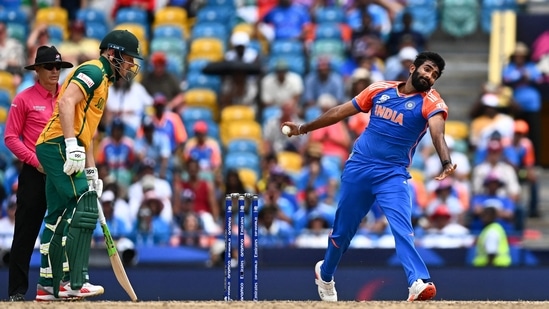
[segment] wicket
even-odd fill
[[[231,261],[232,239],[232,216],[233,198],[238,198],[238,263],[239,275],[238,300],[244,301],[244,294],[245,280],[244,282],[245,258],[245,206],[246,198],[251,204],[252,222],[251,226],[252,242],[251,248],[252,254],[252,300],[258,301],[258,195],[249,193],[240,194],[240,193],[226,194],[225,207],[225,257],[224,300],[231,301],[231,281],[232,277],[231,273],[232,269]]]

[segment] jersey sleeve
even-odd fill
[[[371,84],[354,98],[351,100],[356,109],[362,112],[369,112],[373,105],[373,99],[375,95],[391,86],[387,83],[383,82],[377,82]]]
[[[423,103],[422,113],[425,119],[428,119],[434,115],[438,113],[443,113],[443,118],[446,120],[448,116],[448,107],[438,93],[433,89],[425,94],[423,100],[424,98],[424,105]]]
[[[72,76],[71,81],[80,87],[83,92],[87,97],[93,94],[93,93],[102,82],[103,78],[103,73],[101,69],[97,66],[92,64],[86,64],[78,67]]]

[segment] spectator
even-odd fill
[[[482,114],[471,121],[469,141],[473,149],[484,149],[488,142],[489,138],[494,131],[498,131],[501,135],[504,144],[509,144],[514,132],[513,133],[514,122],[513,118],[506,114],[500,112],[500,100],[495,94],[487,93],[482,96],[481,101],[483,108]]]
[[[294,231],[291,225],[287,222],[277,218],[278,211],[277,207],[269,204],[267,204],[259,210],[258,219],[258,237],[259,241],[258,243],[260,247],[286,247],[292,245],[294,242]]]
[[[7,199],[7,203],[5,215],[0,218],[0,250],[10,250],[13,240],[15,223],[15,215],[17,207],[17,198],[15,192]]]
[[[286,121],[302,121],[297,115],[297,103],[291,99],[281,105],[281,113],[279,117],[275,117],[267,121],[263,126],[263,141],[264,139],[263,148],[265,153],[273,152],[277,153],[281,151],[290,151],[299,152],[302,146],[305,141],[305,137],[296,137],[289,139],[285,135],[281,133],[281,124]]]
[[[482,212],[482,220],[484,227],[477,240],[475,256],[473,260],[473,265],[477,267],[506,267],[510,266],[512,261],[511,258],[509,245],[506,232],[496,220],[497,216],[497,209],[493,207],[486,207]]]
[[[515,133],[512,145],[517,155],[517,168],[519,180],[522,184],[526,184],[529,186],[528,199],[528,204],[529,216],[535,218],[541,216],[538,209],[539,199],[539,185],[535,168],[536,159],[532,143],[527,136],[529,129],[528,123],[523,120],[515,120]]]
[[[401,43],[405,40],[409,40],[406,37],[410,39],[416,49],[420,52],[425,50],[427,45],[427,41],[423,34],[417,31],[412,28],[413,20],[413,15],[409,11],[402,13],[402,27],[400,30],[394,29],[391,31],[387,39],[387,43],[386,44],[388,55],[394,55],[398,53],[401,46]]]
[[[324,216],[318,213],[314,212],[307,216],[307,222],[306,228],[301,231],[297,236],[295,240],[295,246],[299,248],[327,248],[327,243],[326,239],[330,233],[330,225]]]
[[[104,124],[108,124],[112,122],[114,118],[119,118],[126,125],[126,134],[133,138],[138,130],[145,115],[147,108],[153,104],[153,99],[140,82],[134,80],[128,81],[122,78],[114,82],[109,88],[109,95],[106,106],[106,112],[103,119]]]
[[[108,191],[113,193],[113,198],[114,216],[121,219],[124,223],[127,231],[131,231],[135,223],[136,218],[129,205],[127,201],[124,197],[122,193],[128,189],[119,186],[117,182],[107,183],[104,187],[106,193]]]
[[[249,35],[246,32],[239,31],[232,33],[230,40],[232,48],[225,53],[225,60],[230,61],[241,61],[247,63],[255,63],[259,62],[259,55],[257,50],[249,47],[250,39]]]
[[[214,225],[213,230],[207,232],[219,232],[220,228],[217,224],[221,219],[221,213],[220,206],[217,201],[212,182],[204,180],[199,177],[200,170],[199,161],[192,159],[186,160],[186,175],[183,175],[175,179],[174,188],[174,197],[173,201],[177,208],[180,208],[180,204],[182,200],[181,194],[186,190],[190,190],[194,195],[194,210],[200,217],[203,222],[209,226]]]
[[[172,200],[173,196],[172,187],[170,183],[164,179],[159,178],[154,176],[155,162],[149,159],[143,161],[139,167],[136,179],[130,186],[128,189],[128,202],[132,217],[136,219],[141,205],[145,199],[145,193],[149,191],[154,191],[155,198],[159,199],[163,204],[161,211],[161,216],[165,222],[171,222],[173,218]]]
[[[440,204],[429,217],[429,226],[425,234],[420,241],[422,247],[431,248],[466,248],[470,246],[474,243],[474,238],[466,227],[452,220],[452,215],[445,204]]]
[[[385,47],[381,38],[380,28],[376,27],[373,22],[371,15],[367,12],[363,12],[361,19],[361,23],[359,27],[353,28],[351,40],[351,53],[356,56],[361,55],[369,57],[376,57],[385,58]]]
[[[143,135],[135,140],[134,149],[136,156],[138,162],[144,162],[147,160],[154,162],[160,162],[157,164],[155,163],[156,168],[155,173],[162,178],[167,178],[167,172],[169,160],[172,154],[170,139],[165,133],[156,129],[152,119],[146,117],[142,123],[142,127]]]
[[[255,78],[249,78],[249,74],[245,72],[236,70],[233,74],[224,78],[221,89],[221,93],[219,101],[220,108],[231,105],[243,105],[250,106],[255,109],[257,109],[257,104],[258,86]]]
[[[352,143],[348,128],[345,122],[339,122],[330,126],[319,129],[312,132],[309,137],[308,143],[318,143],[322,144],[323,152],[324,157],[334,158],[338,169],[342,169],[344,164],[348,157],[350,152]],[[320,107],[321,112],[324,113],[331,108],[337,106],[337,100],[331,95],[326,93],[319,96],[316,106]]]
[[[289,39],[294,40],[299,40],[303,39],[304,29],[310,22],[310,16],[308,11],[303,7],[297,4],[293,4],[291,0],[279,0],[278,5],[273,8],[263,17],[262,21],[267,24],[272,26],[274,29],[274,39],[277,40]]]
[[[463,184],[468,188],[470,187],[471,164],[467,154],[455,150],[455,139],[448,135],[445,135],[446,143],[450,152],[450,156],[452,160],[457,166],[456,170],[453,175],[455,180]],[[434,154],[434,147],[430,147],[430,151],[432,154],[426,159],[424,173],[425,177],[429,178],[433,178],[440,174],[439,160],[436,154]]]
[[[434,197],[429,203],[426,208],[425,213],[428,217],[431,216],[443,205],[448,213],[450,221],[454,223],[465,224],[465,219],[466,209],[454,192],[453,186],[454,182],[451,178],[447,178],[439,182],[438,186],[435,191]]]
[[[485,161],[473,168],[472,177],[472,190],[473,194],[481,194],[484,188],[483,183],[488,176],[492,174],[497,174],[499,178],[504,184],[498,191],[498,196],[506,196],[510,198],[515,202],[519,201],[521,189],[516,172],[513,166],[503,161],[502,156],[503,147],[501,142],[495,141],[491,141],[488,146],[488,153]]]
[[[341,104],[345,99],[343,78],[337,73],[332,71],[331,67],[330,58],[324,56],[319,58],[316,65],[316,69],[308,73],[305,79],[305,90],[303,96],[303,109],[306,109],[307,107],[314,106],[320,96],[325,93],[331,94],[332,96],[336,98],[338,104]]]
[[[119,240],[117,239],[128,237],[131,232],[131,228],[128,228],[127,223],[124,218],[119,217],[114,210],[116,197],[112,191],[104,191],[101,197],[101,204],[108,228],[114,240]],[[104,243],[104,237],[101,225],[97,225],[93,233],[93,238],[96,243]]]
[[[306,188],[311,187],[315,188],[319,196],[319,200],[329,205],[337,204],[337,189],[339,185],[340,172],[322,160],[323,152],[322,145],[317,143],[310,143],[305,156],[304,165],[300,173],[297,177],[296,184],[298,192],[299,200],[303,200]]]
[[[293,226],[296,233],[301,233],[304,228],[310,228],[308,226],[311,220],[311,217],[315,218],[320,217],[324,220],[327,226],[326,228],[330,228],[333,224],[336,209],[334,206],[325,204],[325,203],[319,201],[318,194],[314,187],[310,187],[305,190],[305,199],[293,216]],[[324,238],[324,242],[326,242],[326,238]]]
[[[213,180],[216,174],[220,173],[222,164],[221,151],[220,143],[215,139],[208,136],[208,125],[205,121],[199,120],[193,125],[193,129],[195,136],[190,139],[185,143],[183,151],[183,160],[187,161],[191,159],[198,161],[202,175],[203,174],[202,178]]]
[[[23,66],[25,62],[25,58],[26,54],[24,51],[24,46],[17,40],[8,36],[7,29],[7,25],[5,21],[0,21],[0,70],[6,70],[10,68],[18,68]]]
[[[372,83],[370,71],[364,68],[356,68],[353,72],[350,80],[351,84],[350,91],[349,100],[351,100],[355,97]],[[353,142],[365,130],[368,125],[370,117],[370,112],[367,113],[361,113],[354,115],[349,118],[348,124],[350,132],[352,137]]]
[[[386,64],[385,77],[389,80],[393,80],[404,81],[408,78],[410,65],[411,65],[417,56],[418,52],[414,47],[408,47],[410,46],[401,48],[397,55],[386,60]]]
[[[180,85],[181,81],[174,75],[167,71],[167,59],[166,54],[160,51],[156,51],[150,56],[150,60],[152,67],[152,71],[144,73],[141,82],[149,94],[152,96],[158,93],[162,94],[167,98],[166,108],[170,110],[180,111],[178,110],[184,106],[184,96]]]
[[[37,49],[41,46],[49,46],[53,45],[50,39],[50,36],[48,30],[48,26],[45,24],[39,24],[41,25],[36,25],[29,35],[26,42],[27,54],[28,63],[33,63],[36,57]],[[63,56],[67,62],[73,62],[69,57],[65,57],[64,53]]]
[[[110,130],[110,136],[104,137],[100,142],[95,158],[96,164],[106,164],[109,168],[111,178],[120,184],[126,187],[129,186],[132,180],[132,169],[135,163],[134,146],[134,141],[130,138],[124,135],[125,125],[120,119],[116,118],[112,122]]]
[[[183,148],[183,144],[187,141],[188,136],[181,118],[178,114],[167,108],[168,101],[166,96],[161,93],[156,93],[153,98],[153,114],[151,117],[157,131],[162,132],[168,136],[170,143],[170,149],[172,154],[174,154]]]
[[[288,70],[288,64],[283,61],[278,61],[275,66],[275,71],[264,76],[261,81],[261,102],[263,106],[281,106],[285,102],[292,100],[299,102],[303,93],[303,80],[301,76]]]
[[[515,202],[511,200],[508,196],[499,195],[498,192],[504,185],[503,179],[495,173],[486,176],[483,184],[484,190],[481,192],[474,195],[472,199],[471,216],[470,229],[477,234],[483,228],[482,214],[484,209],[488,207],[494,207],[496,210],[496,219],[508,233],[515,230],[514,223],[514,215],[516,211]]]
[[[144,199],[139,209],[137,216],[137,221],[132,234],[134,235],[132,240],[139,246],[165,246],[169,245],[169,241],[172,234],[172,228],[171,223],[160,216],[161,213],[164,206],[163,202],[157,197],[154,190],[147,190],[144,194]]]
[[[523,42],[518,42],[508,64],[503,69],[503,83],[513,88],[513,97],[520,107],[518,118],[525,120],[530,126],[529,137],[533,144],[536,153],[536,157],[539,157],[539,152],[541,140],[541,116],[542,101],[541,94],[538,87],[543,81],[543,75],[538,69],[535,62],[531,61],[529,48]]]

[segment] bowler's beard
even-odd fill
[[[411,78],[413,79],[411,80],[413,87],[419,92],[424,92],[430,89],[432,85],[430,85],[428,81],[424,79],[421,79],[416,69],[412,74]]]

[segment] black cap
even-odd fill
[[[34,64],[24,67],[25,69],[30,70],[34,70],[36,66],[40,65],[53,63],[56,64],[61,64],[61,68],[70,68],[74,66],[70,62],[62,61],[61,55],[54,46],[48,47],[50,46],[40,46],[37,50],[36,56]]]

